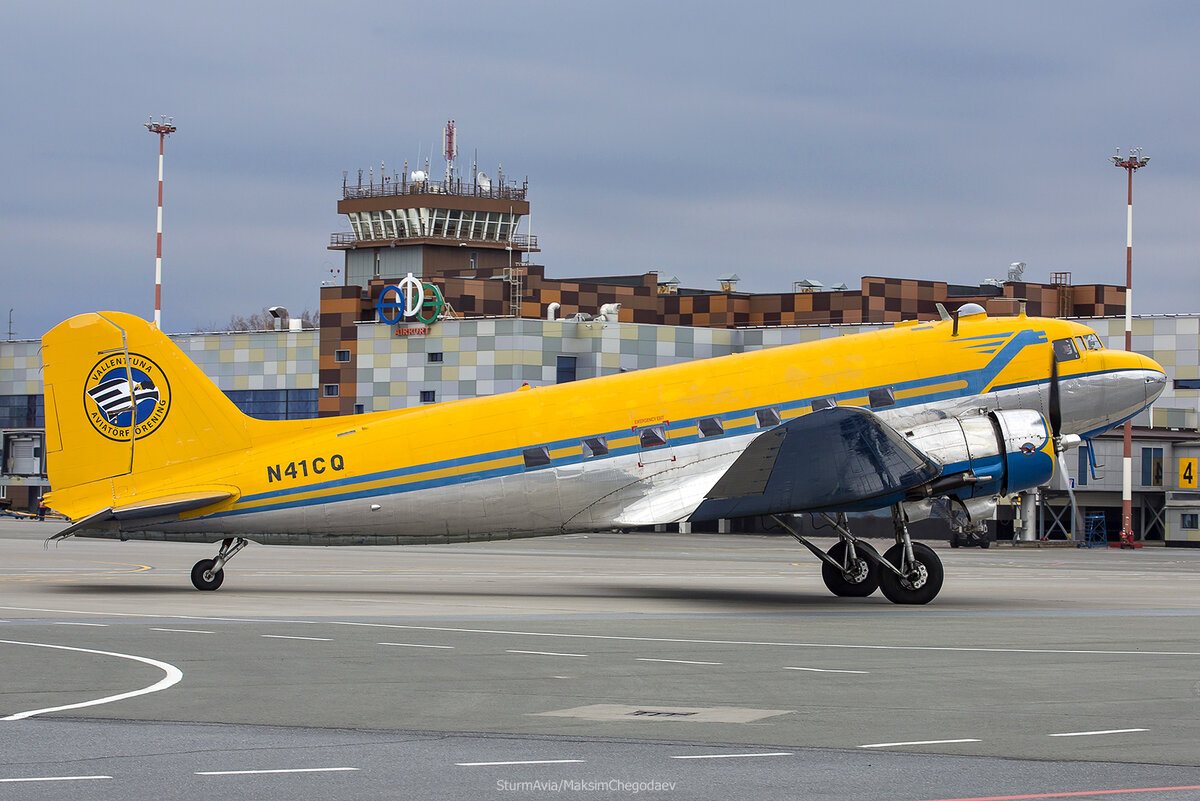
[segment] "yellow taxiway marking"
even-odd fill
[[[126,570],[121,570],[101,572],[90,572],[43,574],[19,575],[0,575],[0,582],[27,582],[48,581],[46,582],[73,580],[83,578],[108,577],[116,575],[126,575],[150,571],[154,569],[153,566],[125,563],[93,562],[90,564],[107,565],[130,568]]]

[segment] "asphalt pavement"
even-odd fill
[[[422,548],[248,548],[229,564],[222,589],[204,594],[190,587],[191,564],[216,552],[213,545],[73,540],[43,548],[58,524],[3,520],[0,524],[0,798],[178,797],[196,790],[292,799],[298,785],[327,797],[577,797],[923,799],[1026,797],[1200,798],[1200,551],[1181,549],[940,549],[947,579],[940,597],[926,607],[895,606],[881,597],[838,599],[827,593],[812,556],[781,537],[599,533],[525,541]]]

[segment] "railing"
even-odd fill
[[[482,239],[474,239],[458,236],[431,235],[427,236],[399,236],[394,238],[384,237],[363,239],[353,232],[339,232],[331,234],[330,241],[330,247],[351,247],[359,245],[373,245],[404,241],[410,239],[430,239],[448,242],[469,244],[474,243],[489,245],[504,244],[509,244],[509,240],[504,238]],[[511,246],[518,250],[536,250],[538,246],[538,235],[516,234],[511,238]]]
[[[373,182],[367,185],[351,185],[344,183],[343,190],[343,199],[353,199],[413,195],[434,194],[468,197],[524,201],[528,191],[527,183],[502,185],[494,184],[485,189],[476,182],[457,179],[450,182],[427,180],[420,182],[414,182],[402,176],[385,176],[379,183]]]

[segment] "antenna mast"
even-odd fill
[[[444,131],[444,157],[446,164],[445,180],[446,188],[449,189],[453,177],[454,165],[455,159],[458,153],[455,126],[455,120],[449,120],[446,125]]]

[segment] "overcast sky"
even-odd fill
[[[746,291],[785,291],[803,277],[856,287],[862,275],[887,275],[976,284],[1024,260],[1027,280],[1048,281],[1051,271],[1072,271],[1074,283],[1125,283],[1125,175],[1107,161],[1117,148],[1144,147],[1152,162],[1135,177],[1135,312],[1200,312],[1200,101],[1200,6],[1190,3],[605,2],[77,3],[7,0],[0,7],[0,256],[3,260],[2,302],[18,338],[35,338],[70,314],[116,308],[152,318],[157,140],[141,126],[151,115],[172,114],[179,129],[166,143],[163,320],[167,332],[210,329],[269,305],[317,309],[319,284],[343,258],[327,248],[330,233],[350,230],[336,211],[343,171],[413,168],[433,151],[433,175],[441,176],[440,137],[446,119],[456,119],[464,172],[476,150],[483,171],[529,180],[533,228],[551,277],[662,271],[690,286],[715,288],[718,274],[737,272]]]

